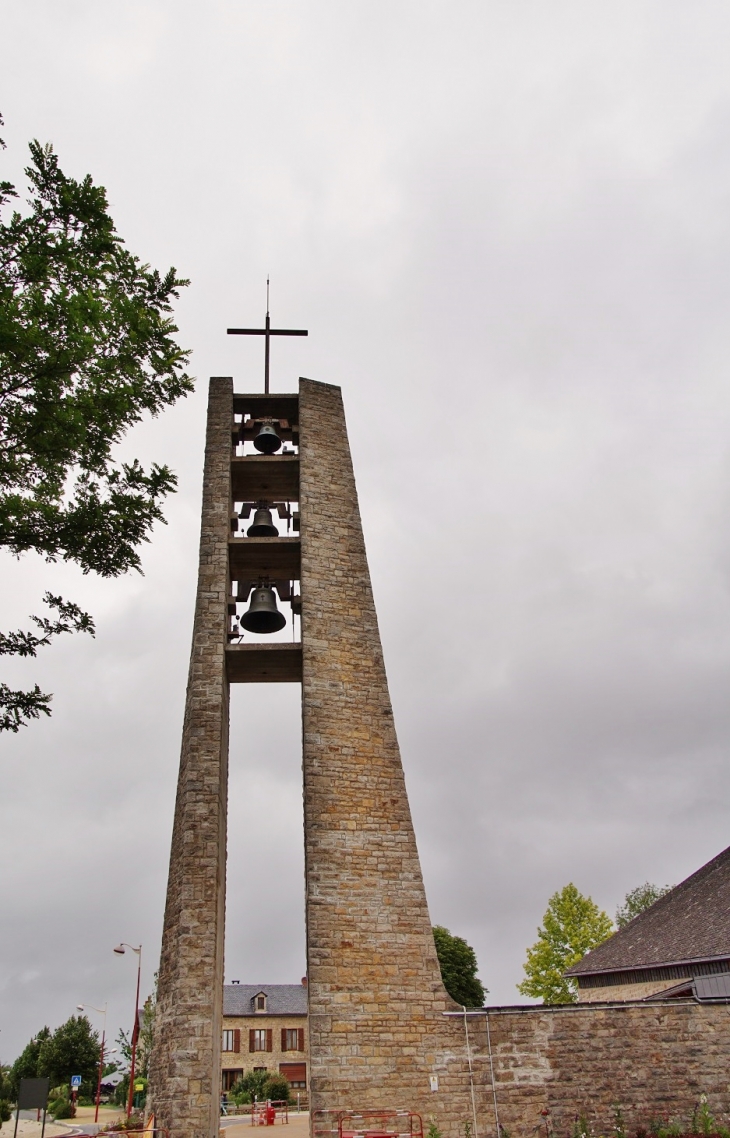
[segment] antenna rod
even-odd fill
[[[270,347],[270,316],[268,310],[267,311],[265,322],[265,394],[269,394],[269,369]]]
[[[268,273],[267,275],[267,297],[265,327],[266,331],[265,342],[265,394],[269,394],[269,369],[270,347],[270,325],[269,302],[269,293],[270,281]]]

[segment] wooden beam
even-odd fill
[[[299,501],[299,455],[261,455],[257,454],[231,458],[231,481],[233,501]]]
[[[231,644],[226,647],[226,658],[227,676],[230,683],[281,682],[302,682],[302,652],[300,643],[288,643],[278,642],[271,644],[254,643],[246,644]]]
[[[229,539],[229,566],[232,580],[253,581],[261,577],[267,577],[271,579],[296,580],[300,579],[301,545],[299,537],[281,537],[251,538],[244,537]]]
[[[284,418],[294,423],[298,423],[298,394],[266,394],[262,393],[244,394],[233,394],[234,413],[256,417]]]

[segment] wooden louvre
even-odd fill
[[[255,1052],[255,1029],[249,1029],[249,1052]]]
[[[304,1051],[304,1029],[299,1027],[298,1032],[298,1050],[302,1052]]]
[[[241,1049],[241,1029],[234,1029],[233,1050],[236,1053],[240,1053]]]
[[[306,1083],[306,1063],[280,1063],[279,1068],[280,1073],[284,1075],[291,1083]]]
[[[273,1052],[273,1029],[266,1029],[266,1052]]]

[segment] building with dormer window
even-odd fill
[[[251,1070],[266,1070],[283,1074],[288,1079],[294,1094],[305,1095],[307,1090],[308,1044],[307,1019],[307,987],[305,977],[299,985],[245,985],[235,982],[224,986],[222,1046],[222,1092],[228,1092],[239,1078]]]

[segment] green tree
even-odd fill
[[[51,1035],[50,1029],[46,1026],[41,1029],[29,1042],[10,1068],[9,1077],[10,1085],[13,1101],[17,1095],[21,1078],[33,1078],[38,1077],[38,1066],[41,1048],[43,1044]]]
[[[480,1007],[484,1004],[485,992],[483,986],[477,976],[478,966],[475,951],[463,938],[452,935],[448,929],[438,925],[433,927],[433,934],[443,982],[448,993],[455,1002],[463,1006],[472,1007]]]
[[[38,1075],[50,1077],[51,1086],[68,1085],[73,1074],[82,1075],[82,1089],[95,1087],[100,1055],[100,1047],[98,1035],[92,1028],[88,1018],[84,1015],[71,1017],[42,1042],[38,1059]]]
[[[593,948],[607,939],[613,930],[610,918],[588,897],[584,897],[571,882],[551,897],[534,945],[527,950],[527,958],[524,968],[526,978],[517,988],[522,994],[555,1004],[576,1002],[576,981],[565,977],[564,972]]]
[[[658,900],[671,890],[671,886],[660,887],[648,882],[637,887],[626,894],[623,904],[617,908],[615,920],[618,928],[623,928],[632,920],[651,906]]]
[[[154,416],[193,388],[185,369],[188,354],[172,338],[177,329],[168,314],[180,287],[187,284],[171,269],[163,276],[127,251],[109,215],[105,190],[87,176],[79,182],[63,174],[51,145],[30,144],[31,165],[25,170],[30,187],[29,211],[6,214],[9,201],[18,196],[13,184],[0,181],[0,545],[16,556],[33,550],[50,561],[65,560],[109,578],[140,567],[139,549],[156,521],[162,521],[161,500],[176,487],[176,478],[166,465],[152,464],[148,471],[136,460],[120,462],[112,450],[146,412]],[[42,636],[15,631],[1,638],[0,655],[32,656],[60,632],[94,631],[91,618],[74,605],[47,593],[46,602],[59,611],[59,621],[37,618]],[[15,691],[0,683],[0,730],[16,731],[33,718],[50,714],[50,697],[36,685],[31,691]]]
[[[13,1099],[12,1087],[10,1077],[10,1068],[6,1065],[0,1063],[0,1125],[4,1122],[9,1120],[11,1116],[10,1103]]]
[[[246,1073],[236,1081],[230,1092],[233,1099],[240,1104],[246,1102],[251,1102],[255,1099],[261,1102],[269,1099],[273,1101],[289,1101],[291,1096],[290,1084],[284,1075],[274,1071],[262,1070],[254,1070]]]

